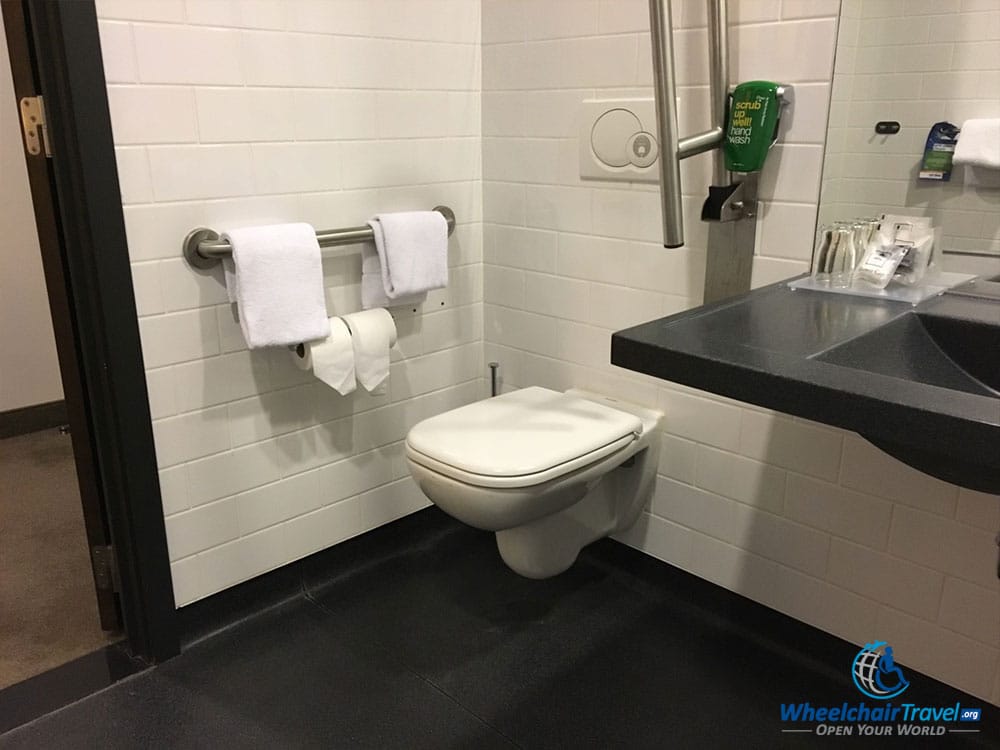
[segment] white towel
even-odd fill
[[[242,331],[250,349],[286,345],[324,338],[330,334],[325,302],[321,255],[313,227],[304,222],[233,229],[223,235],[233,246],[232,261],[226,263],[226,282],[230,300],[236,302]]]
[[[973,167],[1000,170],[1000,118],[972,119],[963,122],[954,153],[953,159],[954,163]]]
[[[446,286],[448,278],[447,253],[447,223],[443,215],[435,211],[418,211],[380,214],[368,223],[374,234],[375,255],[368,246],[363,251],[362,307],[367,308],[386,305],[385,298],[393,305],[413,304],[414,295],[421,295],[430,290]],[[365,281],[365,276],[374,276],[374,260],[378,260],[384,298],[380,300],[373,280]]]
[[[370,392],[378,388],[389,375],[390,349],[396,343],[397,335],[394,320],[386,309],[378,308],[349,314],[342,317],[350,331],[354,354],[354,360],[356,379],[364,388]]]
[[[391,300],[386,294],[382,276],[382,266],[377,252],[373,243],[366,243],[362,248],[362,275],[361,286],[362,308],[366,309],[406,306],[416,306],[423,302],[426,297],[426,293],[412,295]]]

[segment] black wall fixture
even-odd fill
[[[875,133],[881,135],[894,135],[900,132],[900,123],[896,121],[880,121],[875,124]]]

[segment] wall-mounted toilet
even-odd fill
[[[539,387],[529,387],[442,413],[414,425],[406,438],[406,454],[410,472],[429,499],[452,517],[480,529],[495,531],[501,558],[517,573],[532,578],[547,578],[568,569],[586,544],[632,526],[653,490],[658,458],[660,413],[578,389],[562,393]]]

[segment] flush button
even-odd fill
[[[591,142],[594,153],[600,161],[609,166],[616,167],[625,167],[633,160],[628,144],[631,136],[641,130],[641,123],[634,113],[625,109],[616,108],[608,111],[601,115],[595,123],[591,133]]]
[[[630,163],[638,167],[647,167],[653,164],[658,156],[658,146],[656,141],[652,134],[643,131],[634,134],[628,139],[627,148]]]

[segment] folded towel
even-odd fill
[[[232,259],[226,263],[226,282],[230,300],[237,304],[240,324],[249,348],[288,345],[324,338],[331,333],[326,310],[321,255],[313,227],[303,223],[295,223],[234,229],[222,235],[233,246]]]
[[[973,167],[1000,170],[1000,118],[970,119],[963,123],[953,157],[954,163]]]
[[[374,275],[374,257],[377,257],[384,295],[392,305],[410,304],[413,297],[447,285],[448,274],[447,257],[447,223],[443,215],[435,211],[421,211],[378,214],[369,224],[374,234],[375,254],[368,247],[363,252],[363,272],[362,295],[363,307],[383,306],[385,302],[380,302],[373,281],[364,282],[365,266],[369,269],[367,276]],[[367,299],[365,293],[366,286],[369,290]]]
[[[365,309],[406,306],[416,306],[423,302],[427,295],[423,293],[390,299],[386,294],[382,276],[382,266],[374,244],[366,243],[362,248],[362,279],[361,286],[362,308]]]

